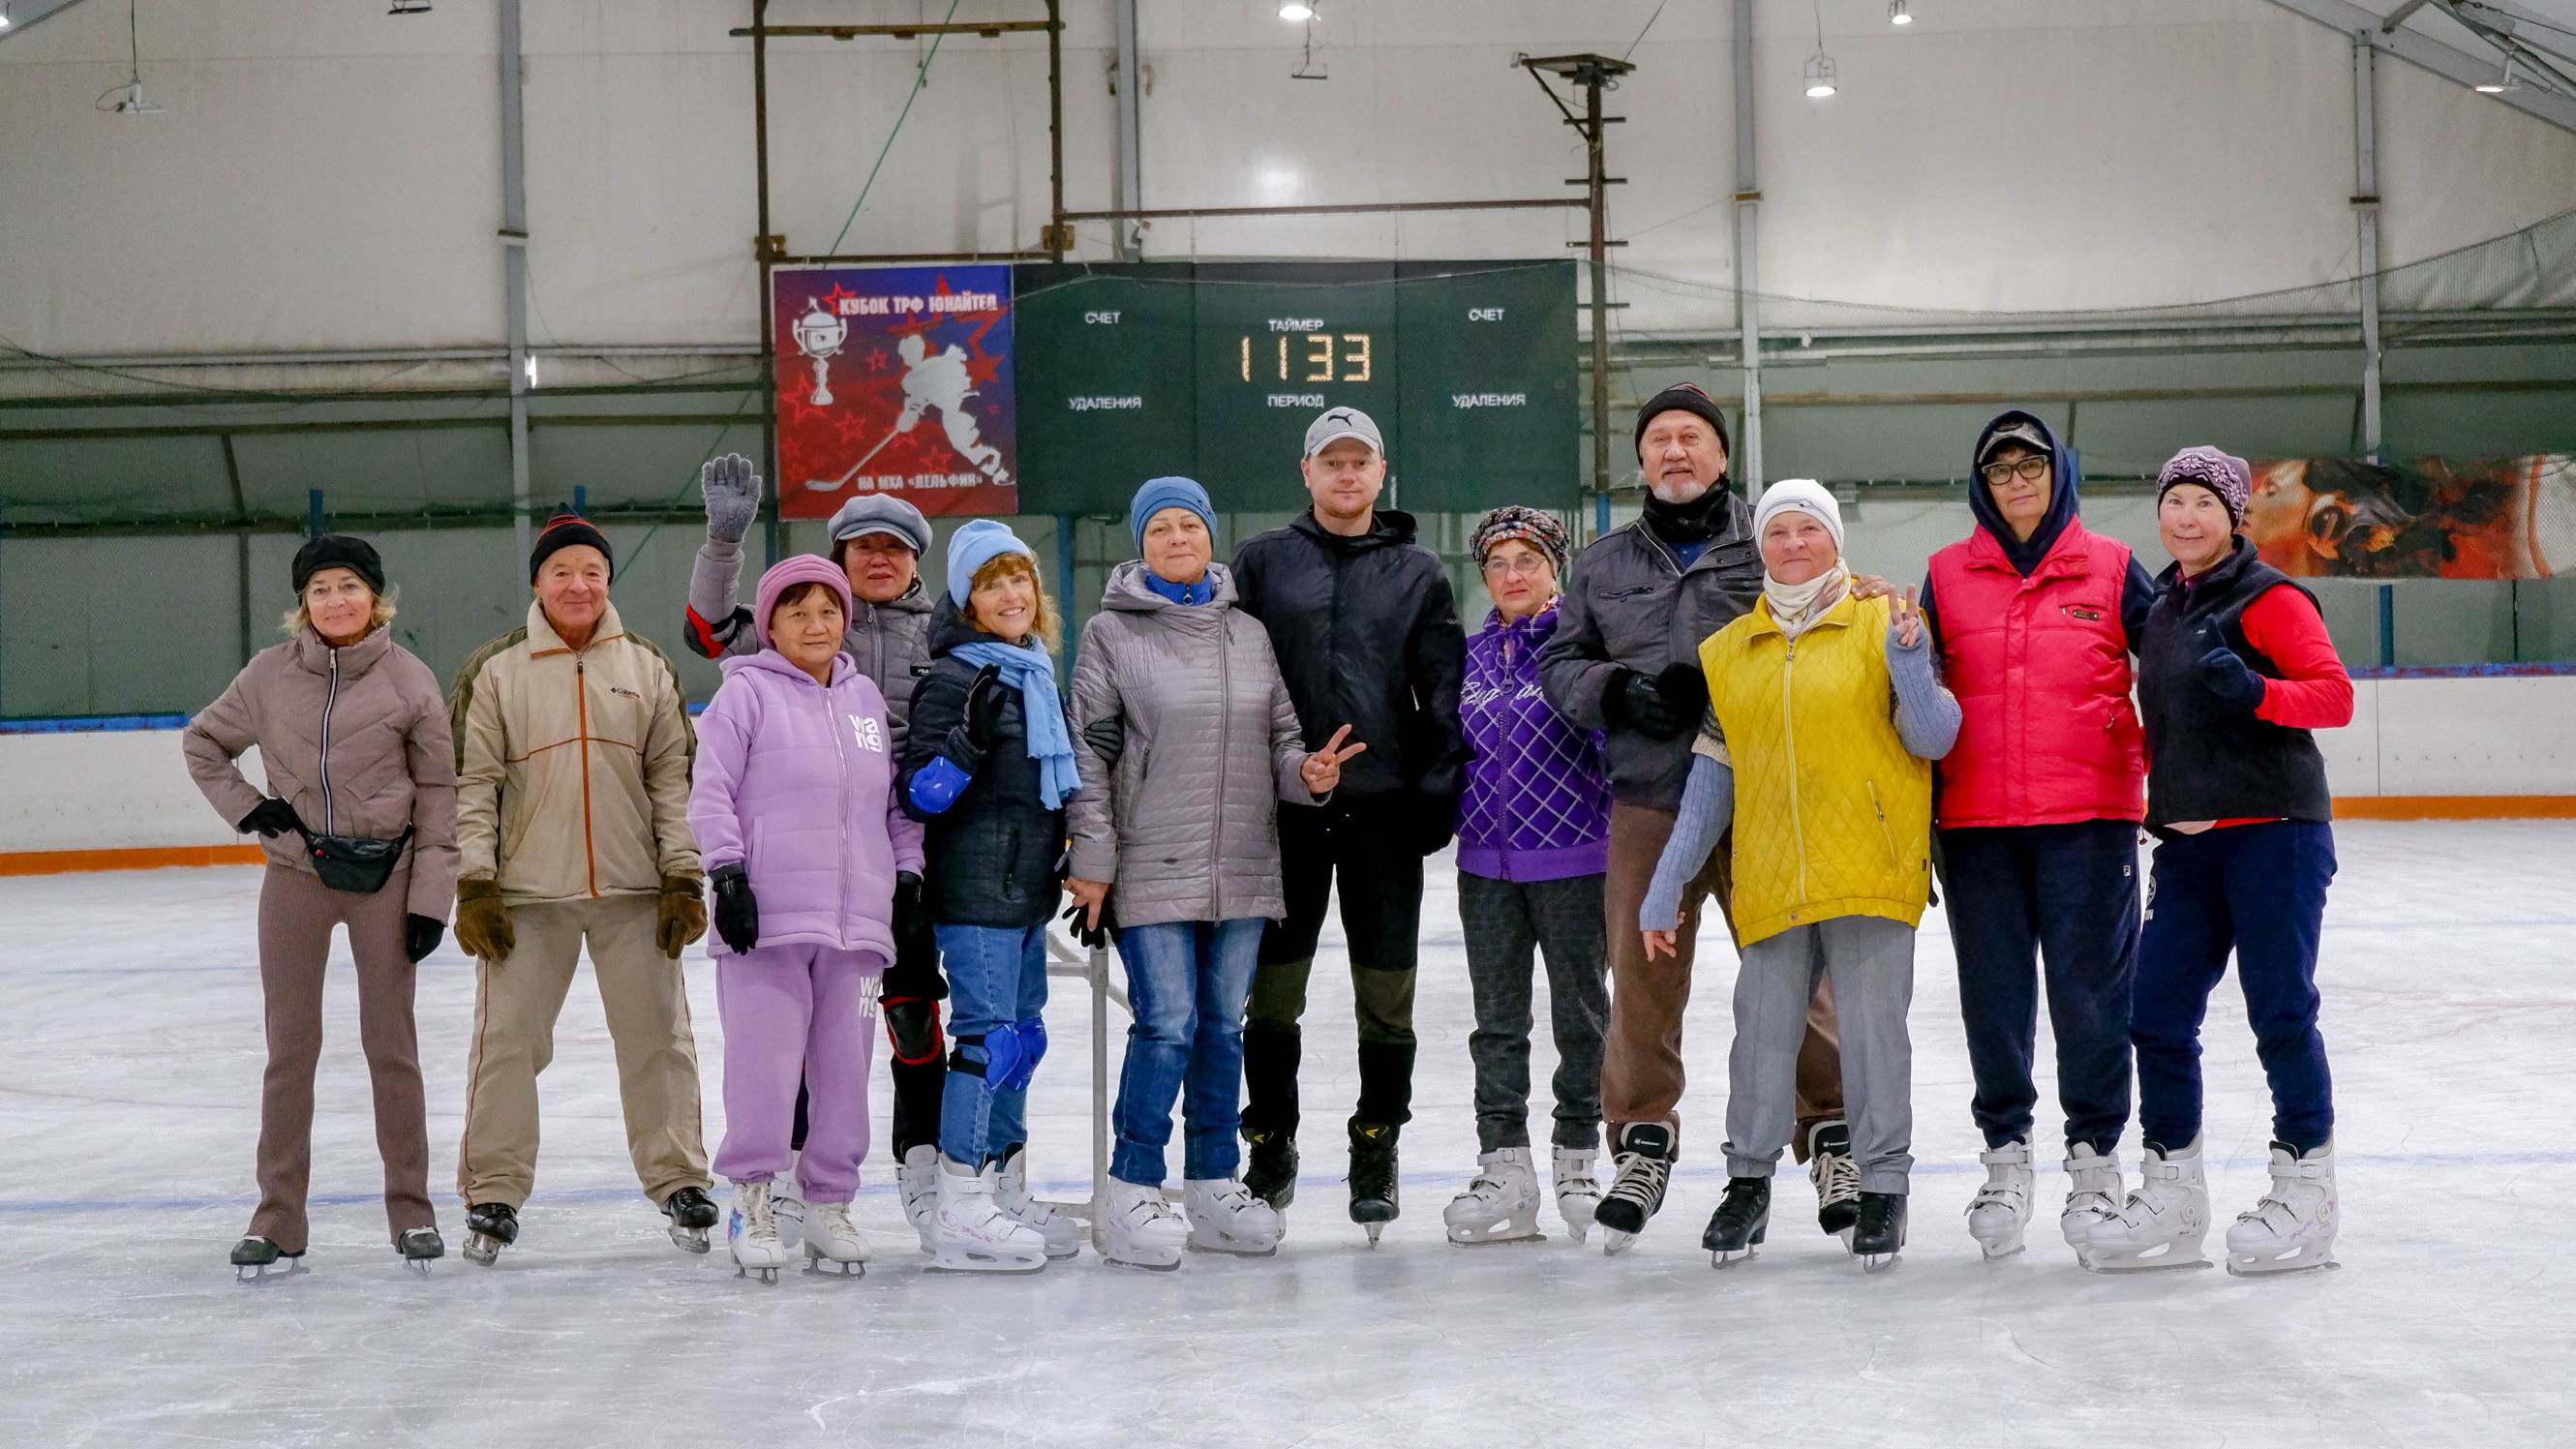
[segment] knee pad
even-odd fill
[[[1047,1039],[1042,1019],[1031,1017],[996,1029],[986,1035],[985,1044],[988,1060],[984,1073],[995,1090],[1023,1090],[1029,1085],[1036,1067],[1045,1054]]]
[[[881,1005],[886,1029],[896,1062],[905,1065],[920,1065],[938,1060],[943,1043],[938,1004],[935,999],[915,996],[887,996]]]

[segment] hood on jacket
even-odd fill
[[[1141,560],[1128,560],[1113,567],[1104,590],[1101,606],[1104,610],[1142,612],[1193,607],[1176,603],[1153,589],[1148,582],[1147,565]],[[1207,567],[1207,576],[1214,589],[1214,597],[1203,608],[1230,608],[1239,601],[1231,570],[1224,564],[1211,562]]]
[[[1324,528],[1315,516],[1311,506],[1300,513],[1290,526],[1332,548],[1352,552],[1379,547],[1408,545],[1415,542],[1418,531],[1416,520],[1412,514],[1400,510],[1381,508],[1375,510],[1370,531],[1358,536],[1342,536]]]
[[[765,648],[754,654],[729,656],[718,662],[721,672],[728,679],[741,672],[757,671],[791,677],[796,682],[814,686],[813,677],[773,648]],[[837,688],[856,674],[856,668],[846,653],[835,653],[833,660],[830,688]]]
[[[2017,409],[1998,414],[1979,434],[1971,460],[1970,503],[1976,524],[1992,536],[2018,572],[2026,576],[2040,564],[2070,521],[2079,515],[2080,462],[2074,449],[2064,444],[2045,421],[2032,413]],[[1997,435],[2018,426],[2034,428],[2047,442],[2052,461],[2050,502],[2048,511],[2027,541],[2019,540],[1999,512],[1978,469]]]

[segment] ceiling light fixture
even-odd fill
[[[1889,20],[1892,25],[1901,26],[1910,25],[1913,19],[1908,10],[1907,0],[1891,0],[1889,7]]]
[[[1313,5],[1292,0],[1287,0],[1278,7],[1278,14],[1281,19],[1296,22],[1308,21],[1315,18],[1316,11]]]
[[[11,22],[8,12],[8,6],[4,3],[0,3],[0,31],[8,28]]]
[[[2474,88],[2478,93],[2495,95],[2520,90],[2520,83],[2515,71],[2515,57],[2507,55],[2499,75],[2494,80],[2477,83]]]
[[[94,100],[94,109],[129,115],[155,115],[164,113],[166,108],[148,101],[144,96],[139,75],[139,40],[135,10],[136,0],[129,0],[129,38],[130,70],[129,81],[123,85],[112,87]]]
[[[1804,93],[1808,98],[1817,99],[1830,97],[1838,93],[1836,64],[1826,51],[1821,26],[1821,0],[1817,0],[1814,8],[1818,46],[1815,54],[1808,59],[1804,68]]]
[[[387,14],[392,16],[426,14],[432,12],[431,0],[392,0]]]

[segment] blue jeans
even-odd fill
[[[937,924],[935,934],[951,990],[949,1024],[956,1062],[982,1064],[989,1059],[980,1037],[1007,1024],[1040,1016],[1047,995],[1045,925],[1016,928]],[[1026,1142],[1026,1089],[996,1090],[979,1071],[951,1069],[945,1077],[937,1145],[950,1161],[979,1168],[988,1157]]]
[[[1127,971],[1133,1016],[1114,1113],[1116,1140],[1110,1171],[1120,1181],[1149,1186],[1162,1184],[1174,1102],[1185,1090],[1185,1179],[1195,1181],[1230,1178],[1237,1168],[1244,1015],[1266,922],[1256,917],[1215,922],[1180,922],[1129,927],[1117,933],[1117,948]]]
[[[2330,826],[2320,822],[2272,821],[2162,840],[2155,850],[2132,1007],[2142,1137],[2151,1145],[2179,1150],[2198,1138],[2203,1125],[2199,1034],[2209,1001],[2233,950],[2251,1027],[2274,1102],[2273,1138],[2302,1154],[2328,1141],[2333,1125],[2330,1071],[2317,1023],[2319,998],[2314,984],[2323,909],[2337,863]]]

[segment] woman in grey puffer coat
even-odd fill
[[[1236,1182],[1243,1015],[1264,922],[1285,915],[1276,813],[1279,800],[1313,804],[1338,784],[1345,731],[1310,755],[1263,627],[1237,610],[1230,572],[1213,563],[1213,511],[1204,489],[1187,478],[1156,478],[1141,487],[1129,516],[1143,558],[1113,569],[1100,610],[1084,628],[1072,679],[1075,752],[1083,786],[1069,803],[1071,894],[1094,929],[1113,922],[1134,1013],[1117,1102],[1104,1257],[1138,1267],[1176,1267],[1183,1246],[1249,1255],[1274,1253],[1281,1229],[1277,1214]],[[1186,1226],[1161,1193],[1174,1099],[1184,1092]]]

